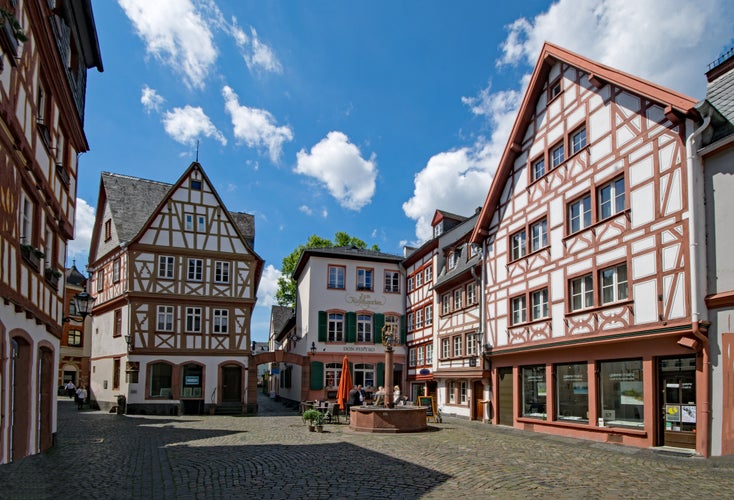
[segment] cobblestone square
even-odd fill
[[[0,467],[0,499],[142,498],[169,499],[247,498],[268,499],[309,498],[725,498],[734,498],[734,459],[669,456],[659,452],[530,433],[448,417],[440,424],[428,424],[432,431],[418,434],[378,435],[351,432],[346,424],[326,425],[323,433],[309,432],[298,414],[260,395],[260,415],[249,417],[190,416],[174,417],[124,416],[86,410],[78,412],[72,401],[60,398],[57,443],[52,451]]]

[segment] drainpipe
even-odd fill
[[[710,456],[710,440],[711,414],[710,405],[711,381],[709,347],[709,340],[706,334],[709,322],[702,320],[703,298],[701,291],[706,285],[700,286],[699,270],[704,271],[700,274],[705,278],[705,269],[699,269],[706,263],[700,254],[701,250],[698,243],[700,230],[698,225],[699,211],[703,212],[703,205],[704,195],[702,182],[698,181],[698,175],[702,170],[702,163],[696,151],[697,146],[696,142],[700,135],[709,125],[711,120],[710,116],[706,116],[702,125],[692,132],[686,140],[687,160],[687,180],[689,223],[690,286],[692,331],[694,335],[701,343],[702,365],[702,386],[700,390],[704,394],[702,408],[698,408],[701,415],[698,433],[703,454],[706,458]],[[705,242],[705,225],[702,238]]]

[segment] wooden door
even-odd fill
[[[242,368],[239,366],[230,365],[222,368],[222,403],[242,402],[242,383],[241,379],[242,375]]]
[[[484,386],[482,381],[474,381],[472,394],[473,398],[473,403],[474,407],[473,418],[474,420],[483,421],[484,419],[484,408],[485,406],[483,392],[484,394]]]
[[[734,333],[722,333],[722,365],[723,373],[722,404],[723,408],[722,421],[722,455],[734,454]]]
[[[504,367],[498,369],[497,378],[498,376],[498,423],[501,425],[506,425],[510,426],[514,425],[514,416],[513,412],[514,404],[514,394],[513,371],[512,367]]]

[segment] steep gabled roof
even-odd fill
[[[543,46],[526,91],[488,193],[471,237],[471,242],[480,242],[484,235],[508,178],[512,171],[515,158],[522,153],[523,137],[534,112],[536,103],[544,87],[551,68],[557,62],[563,62],[587,72],[591,84],[600,89],[609,82],[665,106],[666,117],[670,120],[679,120],[685,117],[698,118],[698,113],[695,108],[696,101],[687,96],[643,79],[604,65],[547,42]]]

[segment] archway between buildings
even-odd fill
[[[257,413],[257,386],[258,380],[257,369],[258,365],[277,363],[286,363],[300,366],[302,373],[300,394],[304,394],[310,386],[310,366],[309,357],[287,352],[279,351],[269,351],[265,352],[259,352],[251,356],[248,366],[247,389],[247,413]]]

